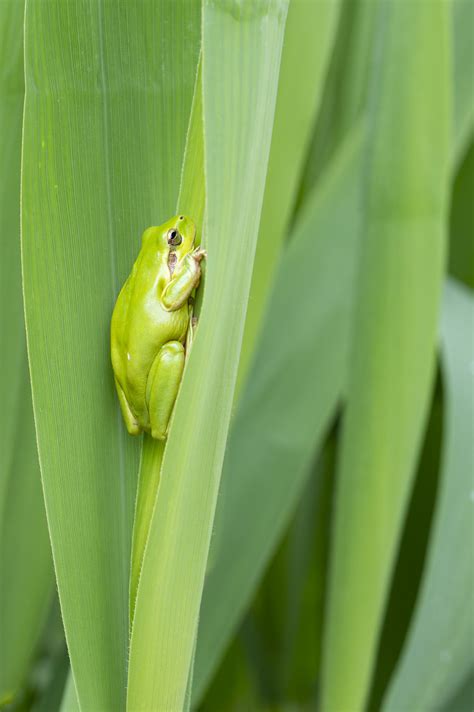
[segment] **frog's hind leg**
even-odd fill
[[[124,420],[129,434],[134,435],[138,435],[141,431],[140,425],[133,414],[131,410],[124,392],[121,386],[116,377],[115,378],[115,383],[118,395],[120,405]]]
[[[170,341],[163,346],[158,353],[152,365],[148,379],[146,396],[148,405],[152,438],[162,440],[166,438],[170,419],[183,373],[185,360],[185,352],[183,344],[178,341]]]

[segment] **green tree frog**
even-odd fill
[[[182,215],[174,217],[160,227],[150,227],[143,233],[141,251],[118,297],[113,312],[111,326],[111,356],[119,402],[128,432],[135,435],[143,431],[150,432],[153,438],[164,440],[167,435],[169,422],[181,380],[185,361],[185,345],[191,313],[190,294],[198,286],[201,274],[201,262],[206,254],[204,250],[194,247],[196,229],[192,219]]]

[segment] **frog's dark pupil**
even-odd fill
[[[176,229],[170,229],[168,233],[168,244],[174,246],[181,244],[182,240],[182,238],[178,230]]]

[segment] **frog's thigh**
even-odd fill
[[[152,438],[162,440],[166,438],[170,418],[176,398],[184,369],[185,355],[184,347],[179,341],[170,341],[161,348],[154,361],[148,378],[147,389],[147,398]]]
[[[140,433],[141,429],[138,423],[131,410],[124,392],[116,377],[115,379],[115,383],[123,416],[128,432],[132,435],[136,435]]]

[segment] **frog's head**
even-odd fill
[[[168,249],[175,252],[178,261],[193,249],[196,232],[196,228],[192,219],[184,215],[180,215],[174,217],[163,226],[163,238],[166,242]]]

